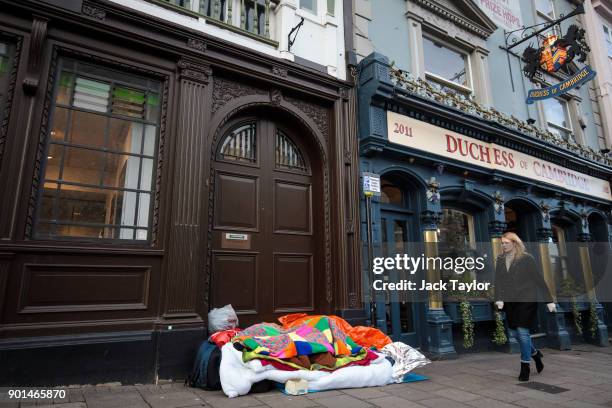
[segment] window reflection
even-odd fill
[[[61,60],[45,163],[42,170],[44,185],[40,195],[34,236],[46,238],[74,237],[145,240],[149,238],[151,197],[153,182],[156,145],[159,122],[159,99],[160,83],[146,79],[67,59]]]
[[[467,55],[454,50],[448,47],[427,37],[423,37],[423,47],[425,67],[428,81],[436,83],[446,90],[470,94],[467,67]],[[458,88],[453,84],[462,86]]]

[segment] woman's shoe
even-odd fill
[[[521,370],[518,379],[520,381],[529,381],[530,367],[530,363],[525,363],[521,362]]]
[[[536,368],[538,373],[542,373],[540,372],[544,369],[544,365],[542,360],[543,354],[538,349],[536,353],[532,355],[532,357],[535,362]]]

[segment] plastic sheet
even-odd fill
[[[236,328],[238,325],[238,318],[233,308],[230,304],[220,308],[216,308],[212,310],[208,313],[208,322],[209,332],[213,333],[216,332]]]

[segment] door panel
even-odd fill
[[[216,180],[216,192],[215,202],[218,204],[223,196],[223,206],[216,207],[215,216],[215,227],[229,229],[258,229],[258,199],[259,193],[257,177],[249,177],[242,175],[237,175],[222,173],[218,173]]]
[[[275,192],[274,196],[275,200],[274,213],[275,217],[274,228],[274,233],[287,233],[312,234],[311,211],[312,211],[311,192],[311,184],[297,184],[276,180],[275,185]]]
[[[217,275],[222,278],[216,280],[215,301],[217,307],[227,304],[231,304],[237,312],[254,314],[258,311],[257,302],[258,266],[258,259],[257,254],[233,253],[213,253],[213,269]]]
[[[277,254],[274,255],[274,311],[277,313],[287,313],[299,311],[314,311],[314,306],[313,287],[314,279],[312,263],[312,256],[309,254]]]

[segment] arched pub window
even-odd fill
[[[72,238],[147,241],[150,237],[152,200],[157,156],[157,145],[160,117],[160,82],[136,75],[70,59],[60,59],[51,111],[51,117],[41,174],[41,180],[33,236],[37,238],[52,239],[67,239]]]
[[[439,224],[439,256],[453,258],[471,256],[476,248],[476,241],[474,221],[474,216],[466,212],[455,209],[444,208],[441,222]],[[448,278],[454,272],[442,270],[442,278]]]

